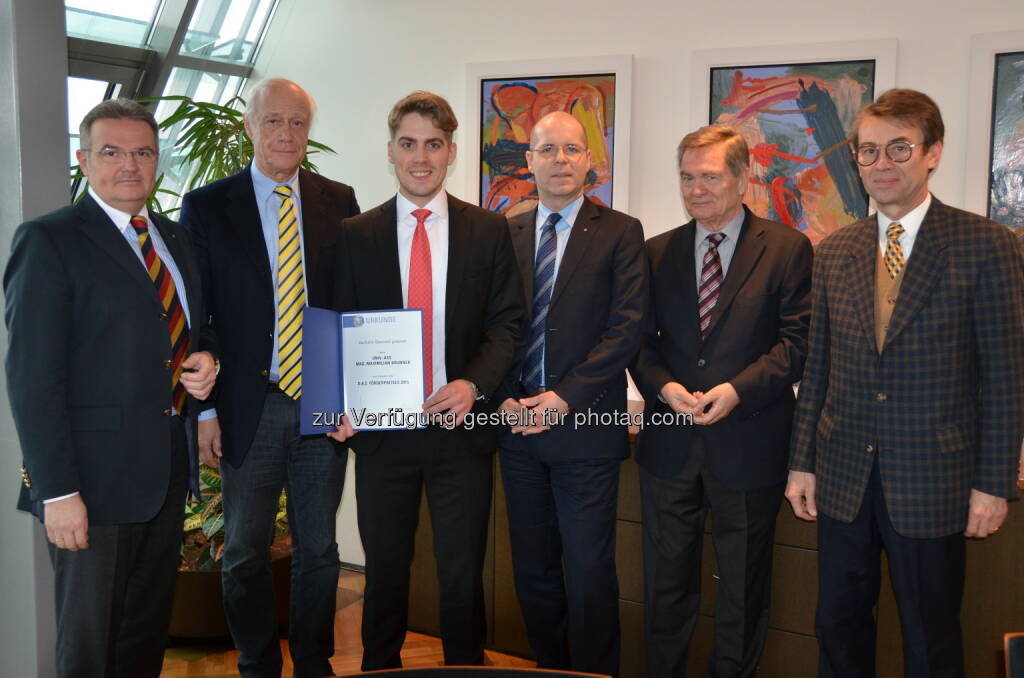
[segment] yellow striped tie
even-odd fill
[[[884,256],[884,261],[891,279],[895,279],[900,273],[904,265],[904,257],[901,245],[899,239],[905,230],[899,222],[893,222],[886,229],[887,245]]]
[[[279,215],[277,273],[278,307],[277,317],[278,327],[279,386],[284,393],[297,400],[301,394],[302,348],[302,331],[303,309],[306,304],[303,277],[303,267],[299,236],[298,221],[291,188],[287,186],[278,186],[274,193],[282,198]]]

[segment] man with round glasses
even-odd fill
[[[929,193],[927,181],[942,157],[944,127],[937,105],[927,96],[914,90],[894,89],[860,111],[853,124],[852,142],[864,187],[877,205],[877,213],[830,236],[819,245],[815,259],[809,348],[794,425],[787,496],[798,518],[818,521],[819,591],[816,630],[820,645],[819,676],[874,676],[876,628],[873,609],[879,599],[881,550],[885,550],[901,621],[906,677],[964,676],[964,658],[959,620],[965,567],[965,537],[983,539],[998,530],[1007,513],[1007,499],[1017,496],[1017,468],[1024,420],[1024,279],[1017,244],[1008,228],[943,204]]]

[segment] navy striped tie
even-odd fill
[[[724,239],[726,235],[719,233],[707,235],[708,245],[708,250],[703,257],[698,298],[699,326],[701,339],[706,341],[711,320],[712,312],[718,300],[720,288],[723,279],[721,259],[717,248]]]
[[[527,391],[531,394],[544,385],[543,366],[546,324],[548,308],[554,283],[554,274],[557,244],[555,226],[562,216],[558,212],[551,213],[542,228],[540,240],[535,261],[533,312],[531,330],[523,373],[523,383]]]

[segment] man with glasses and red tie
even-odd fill
[[[997,531],[1007,515],[1007,499],[1017,497],[1017,475],[1024,416],[1024,278],[1017,244],[1009,228],[944,204],[930,194],[927,181],[942,159],[944,126],[938,107],[927,95],[913,90],[893,89],[859,111],[852,128],[852,145],[864,185],[878,212],[829,236],[818,246],[814,267],[809,351],[797,405],[786,494],[798,518],[818,521],[819,593],[816,627],[820,650],[819,677],[874,676],[877,626],[873,612],[879,596],[881,550],[885,552],[901,621],[906,677],[964,676],[964,651],[959,620],[964,583],[965,537],[983,539]]]
[[[354,432],[350,419],[331,437],[348,443],[356,454],[356,490],[359,529],[366,557],[366,580],[362,621],[363,671],[401,667],[400,653],[407,629],[410,568],[422,494],[425,488],[429,508],[440,589],[440,620],[445,665],[482,665],[486,629],[482,575],[490,512],[497,426],[464,425],[466,416],[494,413],[494,392],[512,363],[523,312],[520,283],[505,217],[455,199],[443,189],[447,171],[457,156],[453,135],[458,123],[448,102],[434,93],[416,91],[396,103],[389,114],[387,154],[400,186],[396,197],[345,223],[337,254],[334,301],[336,311],[354,311],[417,308],[423,311],[425,414],[438,415],[445,426],[433,424],[419,430]]]
[[[19,508],[33,512],[45,525],[55,575],[57,618],[56,666],[60,677],[156,678],[160,674],[179,556],[186,489],[198,493],[195,452],[197,400],[207,398],[216,377],[215,357],[199,348],[203,311],[197,264],[188,235],[179,225],[149,211],[145,205],[155,183],[158,154],[157,124],[148,110],[131,100],[105,100],[86,115],[80,126],[79,164],[89,183],[88,193],[76,204],[26,222],[17,229],[4,278],[9,346],[6,363],[9,396],[24,459]]]

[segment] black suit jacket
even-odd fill
[[[485,399],[474,404],[474,414],[492,411],[500,403],[491,398],[509,368],[517,345],[524,303],[505,217],[448,196],[449,244],[445,307],[445,365],[448,382],[461,378],[474,382]],[[396,198],[377,207],[344,223],[341,245],[336,251],[337,265],[333,308],[339,312],[404,308],[398,255]],[[385,438],[397,444],[421,442],[424,434],[432,436],[432,445],[460,446],[472,452],[492,453],[495,448],[497,427],[491,425],[447,431],[433,426],[424,431],[361,432],[348,441],[357,453],[373,452]]]
[[[22,224],[16,232],[4,277],[9,345],[6,361],[8,391],[30,486],[23,485],[18,507],[42,518],[41,501],[79,491],[92,524],[145,523],[156,515],[166,499],[171,461],[169,422],[171,403],[168,326],[153,284],[140,260],[98,203],[88,195],[75,204]],[[198,269],[188,234],[177,224],[155,214],[151,217],[182,275],[192,325],[190,352],[198,349],[203,310]],[[190,450],[190,487],[198,493],[195,456],[195,401],[188,397],[186,429]]]
[[[632,372],[645,400],[645,427],[638,437],[637,462],[655,476],[670,477],[678,473],[686,462],[693,436],[701,435],[706,443],[708,467],[718,480],[736,490],[748,490],[782,482],[787,474],[788,445],[794,406],[793,384],[800,379],[806,357],[810,310],[812,247],[805,235],[784,225],[758,218],[746,209],[737,245],[713,312],[707,340],[701,341],[698,323],[695,247],[695,220],[647,241],[652,283],[652,310],[646,323],[645,340]],[[720,383],[731,382],[741,400],[728,417],[708,427],[692,425],[651,425],[672,411],[658,396],[663,386],[674,380],[690,391],[707,391]]]
[[[626,414],[626,369],[640,346],[641,324],[648,305],[648,273],[641,222],[630,216],[584,199],[559,265],[548,308],[545,359],[546,384],[572,407],[564,425],[536,435],[535,441],[557,457],[570,458],[624,457],[628,455],[628,434],[625,420],[615,426],[604,423],[575,425],[575,416]],[[511,218],[510,228],[527,301],[533,299],[536,209]],[[532,319],[532,303],[528,303],[516,363],[504,382],[500,398],[527,396],[520,381]],[[521,448],[526,444],[523,436],[507,433],[502,440],[502,447]]]
[[[214,351],[222,360],[217,389],[205,407],[216,406],[220,423],[224,458],[236,468],[241,465],[255,436],[266,395],[276,316],[273,273],[264,238],[249,166],[238,173],[185,194],[180,221],[193,234],[212,331],[203,335],[203,347]],[[307,302],[308,306],[331,307],[331,280],[341,219],[360,213],[352,187],[300,169],[299,179]]]

